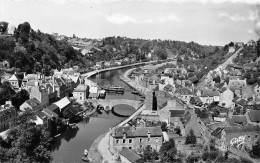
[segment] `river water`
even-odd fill
[[[97,114],[97,113],[93,116],[84,120],[76,125],[77,127],[73,129],[69,129],[58,138],[57,137],[53,145],[54,146],[52,155],[54,159],[53,158],[53,162],[60,163],[77,163],[84,162],[80,159],[83,157],[83,153],[84,149],[89,149],[92,144],[97,137],[102,134],[108,131],[112,127],[116,125],[124,119],[123,117],[119,117],[110,112],[102,112],[102,114]],[[105,99],[121,99],[140,100],[141,98],[137,95],[131,93],[132,89],[126,84],[119,79],[120,75],[130,68],[123,68],[125,69],[114,70],[100,73],[89,78],[91,80],[97,82],[99,86],[113,85],[122,86],[125,88],[124,94],[107,94]],[[119,107],[125,109],[132,109],[131,106],[125,105],[118,105],[114,107]]]

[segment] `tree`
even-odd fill
[[[29,95],[28,91],[27,91],[23,89],[17,93],[16,94],[16,95],[11,98],[12,104],[12,105],[18,109],[19,111],[19,108],[25,101],[29,99]]]
[[[185,144],[193,144],[193,145],[197,143],[196,136],[195,137],[194,132],[191,128],[189,135],[186,136]]]
[[[161,125],[161,129],[162,131],[166,131],[167,133],[167,123],[166,122],[162,122]]]
[[[5,149],[7,150],[4,154],[4,159],[5,157],[8,161],[9,162],[51,162],[52,158],[50,151],[49,152],[50,146],[51,138],[49,133],[43,125],[37,125],[33,122],[31,120],[32,112],[27,112],[20,115],[18,116],[17,120],[18,121],[14,123],[16,126],[12,128],[8,131],[7,141],[9,145],[9,147]]]
[[[0,33],[3,34],[7,32],[8,28],[8,23],[6,22],[0,22]]]
[[[11,84],[7,81],[5,81],[0,87],[0,103],[1,105],[5,104],[5,102],[11,99],[11,98],[15,93],[15,92],[12,88]]]
[[[161,147],[159,152],[160,154],[161,163],[162,162],[173,162],[175,160],[177,153],[177,149],[176,149],[174,140],[171,138],[168,142],[164,142]]]

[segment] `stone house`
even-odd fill
[[[228,88],[224,87],[223,88],[219,90],[220,95],[219,102],[219,106],[222,106],[228,108],[232,106],[233,105],[233,101],[232,101],[234,97],[234,93]]]
[[[247,87],[243,87],[242,90],[242,99],[253,101],[255,101],[255,93],[252,89],[251,86],[245,86]]]
[[[49,98],[49,104],[53,104],[52,103],[57,101],[57,92],[54,87],[53,84],[54,83],[47,83],[43,85],[47,91]]]
[[[228,87],[231,89],[239,89],[243,87],[246,87],[247,85],[246,77],[245,79],[244,79],[237,77],[230,77],[229,80]]]
[[[20,107],[21,112],[22,111],[27,111],[25,110],[29,109],[33,111],[37,111],[42,109],[42,105],[40,101],[35,98],[31,98],[33,99],[26,100]]]
[[[73,93],[73,98],[77,101],[85,101],[87,98],[89,93],[88,88],[89,90],[89,87],[83,84],[78,85],[74,90]]]
[[[10,128],[11,126],[11,122],[12,122],[16,119],[17,115],[17,112],[13,105],[11,105],[11,101],[6,101],[6,104],[0,106],[0,132],[2,132]]]
[[[201,94],[200,99],[203,103],[204,104],[210,104],[214,102],[219,102],[219,96],[220,98],[219,92],[218,92],[214,90],[208,89],[204,89]]]
[[[190,101],[190,98],[193,97],[193,94],[189,89],[185,88],[180,88],[180,89],[176,91],[176,95],[177,93],[181,98],[181,100],[187,103],[191,102]]]
[[[185,111],[185,107],[183,103],[177,98],[172,98],[174,99],[169,99],[164,107],[163,107],[159,109],[158,108],[158,113],[160,121],[164,121],[165,122],[169,125],[170,124],[170,120],[169,119],[171,116],[171,111],[175,111],[178,110],[176,111],[182,110],[180,111]]]
[[[61,115],[62,115],[65,110],[66,112],[66,110],[71,108],[72,106],[72,104],[68,98],[69,97],[65,97],[60,100],[54,103],[56,105],[57,105],[60,111]]]
[[[111,134],[109,136],[109,142],[110,150],[112,153],[116,153],[120,151],[125,147],[130,149],[138,153],[142,153],[143,149],[147,146],[149,145],[153,149],[157,151],[159,151],[163,141],[163,136],[162,131],[160,126],[154,127],[132,127],[132,128],[128,126],[129,127],[119,127],[113,130]]]
[[[50,121],[49,123],[50,119],[48,119],[47,115],[45,115],[47,114],[41,111],[36,111],[38,112],[35,112],[36,119],[32,121],[34,122],[38,125],[43,125],[43,126],[48,128],[50,123]]]
[[[260,98],[260,86],[258,84],[254,84],[252,87],[255,94],[256,98]]]
[[[8,80],[11,85],[16,89],[17,89],[20,87],[19,84],[20,80],[21,81],[19,77],[15,74],[13,74]]]
[[[230,147],[233,147],[239,149],[244,149],[245,146],[250,149],[253,147],[251,146],[256,144],[256,143],[260,138],[260,127],[258,126],[254,126],[249,125],[245,126],[230,126],[224,127],[224,128],[221,133],[219,141],[219,148],[223,150],[223,151],[227,151]]]
[[[128,148],[122,148],[122,149],[119,153],[120,161],[123,163],[135,163],[140,159],[142,158],[137,154]]]
[[[43,108],[47,106],[49,106],[49,96],[46,90],[43,86],[35,86],[31,88],[29,94],[30,92],[30,99],[36,98],[34,99],[36,99],[41,103],[41,107]]]

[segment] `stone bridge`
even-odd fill
[[[143,104],[143,102],[141,101],[125,99],[89,99],[86,101],[92,102],[92,103],[96,109],[98,107],[102,107],[106,110],[112,110],[113,107],[117,105],[123,104],[131,106],[135,108],[136,109],[140,108]]]

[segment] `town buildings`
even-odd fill
[[[10,101],[7,101],[5,105],[1,105],[0,108],[0,132],[4,131],[10,128],[11,127],[11,123],[15,120],[17,116],[17,112],[15,108],[12,106]]]
[[[143,149],[148,145],[150,146],[157,151],[159,151],[163,141],[163,135],[160,126],[156,127],[132,127],[134,128],[128,127],[119,127],[112,131],[112,132],[109,138],[109,142],[110,150],[115,154],[120,151],[125,147],[130,149],[138,153],[142,153]]]

